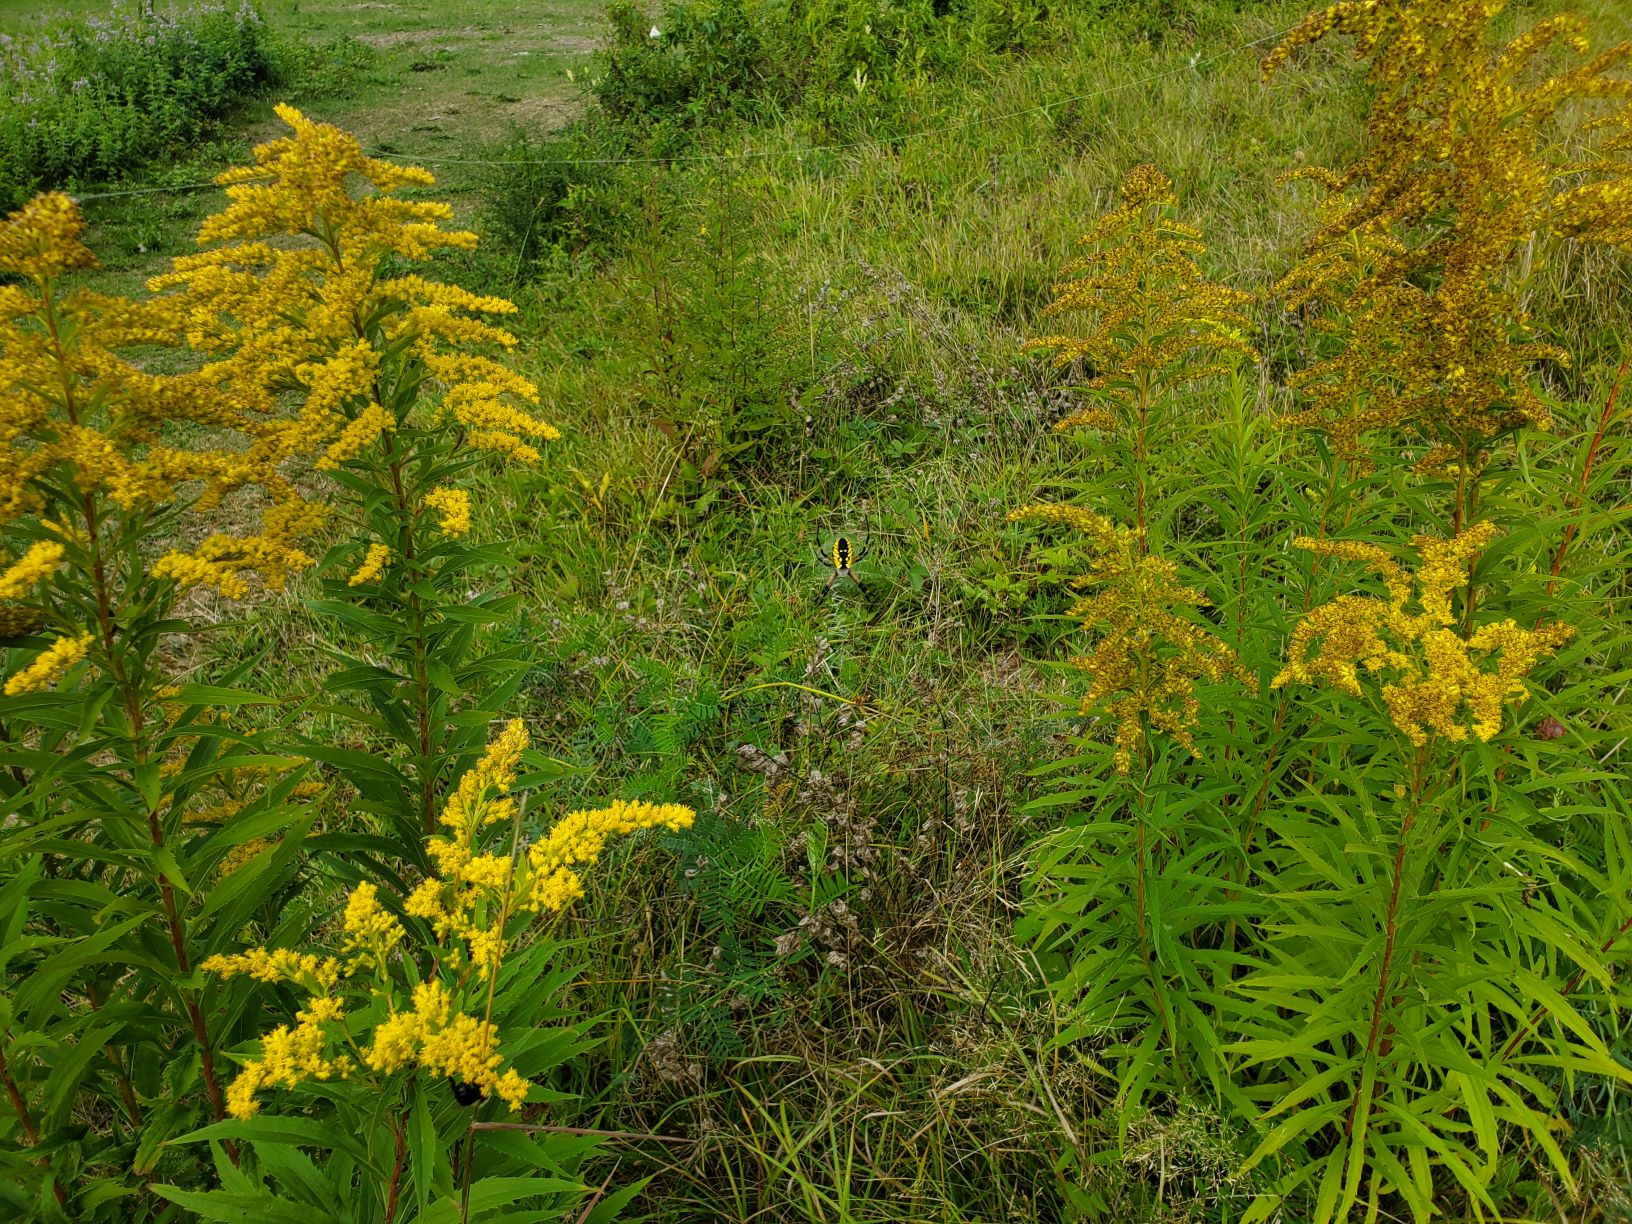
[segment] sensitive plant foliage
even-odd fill
[[[1122,205],[1102,215],[1078,243],[1092,251],[1066,267],[1043,317],[1086,315],[1090,330],[1085,334],[1049,334],[1027,341],[1022,351],[1052,351],[1055,366],[1083,365],[1089,376],[1082,387],[1091,402],[1058,422],[1055,429],[1087,428],[1141,435],[1152,404],[1183,385],[1225,373],[1234,359],[1256,360],[1256,352],[1241,338],[1252,326],[1245,312],[1252,295],[1208,282],[1197,261],[1206,253],[1201,232],[1171,216],[1178,199],[1170,179],[1154,166],[1142,165],[1130,172],[1119,188]]]
[[[449,834],[429,839],[434,873],[388,910],[373,883],[361,883],[350,892],[341,920],[338,954],[263,948],[209,959],[202,967],[210,973],[292,983],[307,996],[293,1026],[284,1025],[262,1039],[260,1056],[245,1061],[228,1094],[232,1116],[247,1120],[259,1110],[258,1094],[269,1087],[293,1088],[307,1081],[362,1079],[377,1098],[393,1094],[390,1077],[413,1068],[472,1087],[519,1110],[530,1086],[504,1059],[490,1009],[507,952],[526,936],[534,914],[559,912],[583,891],[573,867],[594,863],[609,836],[659,826],[675,831],[690,826],[695,813],[679,805],[619,804],[605,810],[573,812],[524,854],[520,843],[521,807],[510,793],[528,738],[521,721],[513,720],[449,798],[439,819]]]
[[[1516,270],[1532,236],[1555,222],[1555,181],[1564,168],[1553,163],[1546,125],[1572,102],[1632,95],[1632,81],[1612,74],[1632,56],[1632,44],[1588,56],[1583,22],[1567,15],[1548,19],[1498,46],[1491,37],[1503,0],[1411,0],[1399,4],[1343,2],[1312,14],[1264,60],[1266,77],[1300,49],[1336,33],[1351,35],[1375,93],[1361,154],[1341,173],[1311,167],[1288,176],[1315,180],[1327,194],[1321,224],[1307,242],[1304,261],[1282,283],[1298,303],[1327,309],[1338,352],[1298,375],[1293,385],[1311,401],[1286,423],[1327,433],[1343,457],[1363,461],[1361,436],[1376,429],[1406,429],[1427,444],[1415,467],[1455,479],[1454,530],[1475,521],[1481,478],[1498,440],[1523,427],[1548,428],[1551,414],[1529,381],[1540,360],[1568,361],[1565,353],[1534,340],[1518,303]],[[1534,68],[1539,56],[1559,45],[1581,60],[1557,76],[1543,77]],[[1590,237],[1585,211],[1573,233]]]
[[[1346,595],[1315,609],[1298,622],[1291,639],[1288,664],[1272,683],[1328,683],[1356,697],[1363,696],[1362,671],[1381,677],[1380,696],[1394,724],[1415,746],[1425,746],[1431,733],[1459,742],[1471,734],[1487,742],[1500,731],[1506,706],[1527,696],[1524,680],[1539,660],[1575,634],[1571,627],[1557,623],[1526,631],[1509,617],[1468,630],[1453,606],[1453,595],[1468,585],[1468,562],[1499,534],[1493,524],[1483,523],[1447,541],[1418,535],[1414,541],[1422,561],[1414,571],[1398,565],[1383,549],[1356,541],[1297,539],[1293,544],[1321,556],[1361,561],[1383,577],[1388,598]]]
[[[1178,581],[1174,563],[1143,552],[1136,534],[1082,508],[1059,505],[1034,505],[1010,513],[1009,521],[1041,520],[1066,525],[1086,535],[1093,553],[1089,572],[1073,580],[1075,588],[1097,588],[1066,611],[1097,637],[1091,654],[1070,658],[1070,666],[1088,675],[1089,687],[1082,700],[1082,714],[1104,708],[1116,723],[1114,765],[1120,774],[1130,773],[1136,760],[1149,766],[1147,730],[1164,731],[1189,752],[1197,752],[1194,736],[1202,710],[1195,691],[1199,682],[1220,683],[1233,678],[1256,692],[1256,679],[1242,668],[1232,649],[1174,610],[1205,607],[1207,599]]]

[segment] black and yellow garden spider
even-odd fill
[[[847,578],[859,587],[863,586],[853,567],[867,556],[870,546],[870,533],[863,541],[859,551],[854,548],[850,539],[842,534],[836,537],[830,550],[823,554],[823,561],[833,570],[822,590],[825,596],[841,578]]]

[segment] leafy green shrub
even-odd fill
[[[279,37],[273,47],[276,83],[287,96],[297,96],[303,99],[350,97],[371,78],[378,57],[371,46],[347,34],[321,43],[313,43],[297,38]]]
[[[907,85],[956,67],[974,52],[1003,52],[1022,45],[1042,25],[1047,6],[1022,0],[670,0],[654,23],[641,6],[619,2],[608,11],[613,30],[603,67],[592,88],[606,112],[626,121],[665,121],[689,126],[726,115],[763,117],[781,107],[806,106],[828,123],[848,117],[858,107],[879,109],[899,102]]]
[[[31,41],[0,34],[0,202],[10,207],[41,187],[72,185],[107,177],[200,139],[215,121],[274,80],[273,40],[257,9],[249,5],[208,0],[173,13],[116,4],[107,16],[66,19]]]
[[[482,174],[483,220],[503,248],[512,253],[518,271],[553,249],[570,253],[602,254],[617,249],[635,223],[640,205],[635,168],[613,164],[636,151],[626,131],[591,112],[587,117],[543,138],[518,130],[483,156],[492,163]]]

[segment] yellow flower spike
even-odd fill
[[[1346,594],[1307,613],[1293,629],[1287,664],[1273,681],[1274,688],[1294,683],[1330,685],[1358,698],[1366,693],[1368,676],[1376,676],[1378,693],[1394,725],[1416,746],[1425,746],[1436,735],[1452,743],[1474,738],[1488,741],[1500,732],[1506,708],[1529,695],[1523,680],[1537,663],[1572,637],[1575,630],[1559,623],[1525,631],[1510,619],[1478,627],[1465,635],[1455,624],[1452,596],[1468,584],[1467,562],[1498,535],[1488,522],[1469,529],[1450,540],[1418,535],[1414,541],[1421,563],[1412,572],[1373,546],[1346,541],[1295,540],[1298,546],[1325,556],[1360,560],[1385,578],[1386,599]]]
[[[397,423],[385,409],[376,404],[370,404],[344,426],[336,440],[329,445],[314,466],[321,471],[336,471],[346,462],[356,458],[385,434],[395,429]],[[348,389],[347,396],[358,393]],[[314,389],[311,396],[316,399],[317,393]]]
[[[38,282],[52,279],[70,270],[97,267],[95,257],[81,241],[86,225],[72,199],[64,193],[50,193],[37,197],[0,223],[0,270]]]
[[[50,577],[61,564],[65,551],[62,545],[53,541],[42,541],[32,546],[21,558],[0,574],[0,600],[19,600],[37,585]]]
[[[363,561],[355,571],[348,577],[348,585],[355,586],[377,581],[383,572],[392,555],[392,550],[387,546],[378,542],[369,544]]]
[[[352,968],[368,965],[382,972],[389,957],[398,947],[404,934],[401,924],[379,904],[377,885],[365,882],[355,886],[348,899],[341,922],[345,936],[341,951],[350,955]]]
[[[1009,521],[1042,521],[1069,527],[1087,536],[1092,554],[1088,572],[1074,581],[1074,587],[1095,589],[1067,611],[1097,636],[1091,653],[1069,659],[1069,665],[1090,677],[1081,712],[1104,708],[1115,724],[1113,762],[1119,773],[1130,773],[1147,743],[1146,725],[1163,732],[1191,753],[1195,753],[1194,733],[1201,715],[1195,687],[1203,680],[1216,683],[1232,678],[1256,692],[1257,680],[1240,665],[1234,651],[1174,610],[1206,606],[1202,594],[1178,582],[1174,563],[1143,552],[1137,533],[1084,508],[1065,505],[1034,505],[1009,513]]]
[[[77,637],[62,637],[38,655],[25,668],[8,679],[3,692],[8,697],[26,693],[42,691],[55,685],[71,667],[85,658],[90,644],[94,639],[94,634],[87,632]]]
[[[207,973],[295,983],[309,995],[290,1023],[264,1036],[259,1056],[245,1062],[227,1093],[227,1109],[235,1118],[253,1117],[266,1090],[316,1080],[362,1076],[375,1081],[407,1071],[449,1078],[520,1110],[531,1084],[504,1060],[497,1025],[480,1014],[516,933],[505,930],[510,919],[541,908],[556,909],[581,885],[573,868],[595,860],[610,835],[658,825],[679,830],[695,819],[691,808],[620,801],[602,810],[570,813],[513,869],[513,851],[488,854],[480,844],[482,831],[517,814],[516,802],[508,797],[529,740],[523,722],[513,719],[494,737],[483,757],[462,777],[441,818],[449,833],[426,841],[433,874],[413,888],[402,904],[407,927],[386,910],[376,884],[361,883],[350,891],[340,921],[340,958],[289,949],[250,949],[238,954],[212,956],[201,965]],[[362,1043],[354,1061],[338,1043],[349,1033]],[[434,937],[417,949],[411,944],[427,924]],[[375,976],[354,974],[365,963],[379,970]]]
[[[1043,317],[1086,316],[1087,324],[1080,332],[1043,335],[1027,341],[1022,351],[1052,351],[1052,365],[1062,368],[1080,362],[1092,373],[1080,388],[1092,401],[1055,424],[1058,431],[1082,428],[1109,431],[1135,427],[1145,394],[1221,374],[1236,360],[1256,360],[1256,351],[1242,338],[1253,326],[1246,313],[1252,295],[1207,281],[1197,260],[1206,250],[1196,229],[1171,219],[1177,197],[1170,179],[1153,165],[1133,168],[1120,187],[1121,204],[1100,217],[1078,243],[1090,252],[1066,267]]]
[[[250,948],[243,953],[211,956],[201,963],[202,970],[227,978],[242,975],[261,982],[285,981],[299,985],[315,994],[326,993],[335,987],[342,975],[342,966],[337,959],[283,948],[275,949]]]
[[[0,292],[0,524],[28,513],[50,518],[65,513],[135,511],[175,500],[181,491],[197,488],[196,510],[211,510],[226,494],[248,485],[265,486],[274,505],[286,499],[286,483],[266,459],[279,428],[266,420],[272,404],[254,403],[198,373],[155,375],[121,355],[130,346],[177,346],[189,336],[183,313],[170,301],[136,301],[84,289],[65,290],[54,282],[61,273],[96,265],[81,239],[85,224],[69,197],[54,194],[39,197],[0,222],[0,270],[26,279]],[[228,566],[222,536],[190,564],[174,553],[160,573],[243,591],[232,573],[259,566],[270,586],[307,562],[288,535],[270,526],[230,546],[237,559]],[[162,444],[157,439],[179,435],[221,438],[220,449]],[[20,570],[1,580],[10,588],[31,574]]]
[[[514,780],[521,754],[530,742],[524,723],[517,719],[509,722],[474,768],[465,774],[441,814],[440,821],[454,830],[463,843],[468,844],[480,828],[507,817],[509,806],[500,807],[491,801],[503,795]]]
[[[277,112],[291,132],[254,150],[254,164],[221,175],[231,203],[200,229],[200,246],[224,245],[175,260],[172,272],[149,282],[154,291],[179,290],[169,301],[184,320],[187,338],[214,358],[197,376],[270,414],[291,388],[302,397],[298,418],[268,430],[264,452],[275,458],[314,452],[320,470],[332,470],[386,444],[413,406],[392,399],[392,388],[410,385],[441,392],[432,417],[461,428],[464,446],[532,462],[540,458],[534,440],[559,438],[559,432],[526,410],[540,401],[535,385],[478,349],[512,350],[517,338],[478,316],[513,314],[515,304],[410,274],[386,276],[383,271],[398,260],[422,261],[441,248],[471,249],[475,235],[443,228],[453,215],[447,204],[401,198],[403,188],[433,185],[430,173],[366,157],[355,137],[282,105]]]
[[[693,824],[695,811],[682,805],[617,801],[603,809],[575,811],[562,818],[542,841],[528,848],[529,877],[518,907],[533,911],[560,911],[583,893],[582,882],[574,867],[595,863],[609,838],[660,825],[676,832]]]
[[[1369,467],[1362,436],[1374,431],[1409,430],[1428,446],[1416,469],[1463,480],[1484,470],[1491,443],[1522,427],[1547,429],[1551,409],[1531,382],[1538,362],[1569,360],[1562,350],[1536,342],[1513,285],[1521,282],[1537,232],[1547,228],[1580,239],[1621,245],[1632,236],[1632,208],[1609,200],[1632,179],[1622,145],[1613,134],[1588,162],[1558,165],[1553,121],[1594,100],[1619,99],[1625,116],[1599,121],[1612,132],[1632,121],[1624,80],[1613,75],[1629,58],[1625,44],[1584,59],[1583,22],[1573,16],[1550,17],[1511,37],[1500,30],[1505,3],[1486,0],[1345,1],[1310,15],[1263,60],[1266,77],[1299,50],[1335,34],[1349,36],[1366,69],[1373,101],[1358,159],[1341,171],[1307,168],[1290,177],[1314,181],[1325,194],[1319,224],[1299,263],[1274,291],[1329,338],[1321,347],[1331,356],[1293,374],[1290,383],[1303,403],[1281,423],[1326,433],[1338,454]],[[1579,186],[1554,193],[1566,176]]]
[[[424,508],[438,514],[439,528],[445,534],[451,536],[463,536],[469,532],[471,524],[471,501],[468,493],[464,490],[444,486],[432,490],[424,497]]]

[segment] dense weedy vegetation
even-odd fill
[[[0,33],[0,202],[12,208],[42,188],[103,182],[200,143],[247,100],[271,89],[319,85],[337,89],[359,67],[361,48],[348,42],[320,48],[276,37],[250,0],[210,0],[177,8],[119,2],[103,15],[69,15],[36,32]]]
[[[16,1218],[409,1221],[1628,1219],[1626,963],[1632,932],[1627,789],[1627,253],[1632,250],[1632,42],[1627,13],[1456,0],[1342,4],[1310,15],[1274,4],[682,0],[655,11],[615,5],[572,124],[448,157],[444,184],[286,105],[275,136],[224,177],[191,246],[134,288],[95,267],[97,240],[125,241],[125,216],[42,193],[0,223],[0,730],[0,1200]]]

